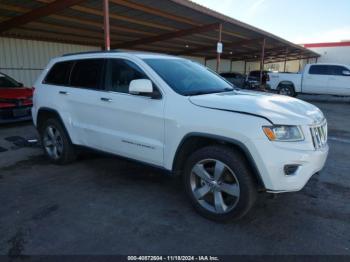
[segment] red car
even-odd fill
[[[0,73],[0,123],[6,123],[18,121],[31,120],[31,111],[32,103],[33,89],[24,87],[23,88],[23,84],[18,82],[12,78],[5,74]]]

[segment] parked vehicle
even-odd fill
[[[243,217],[253,205],[259,191],[275,193],[301,190],[310,177],[322,169],[328,154],[326,119],[318,108],[300,100],[278,95],[236,90],[219,76],[199,64],[181,58],[163,55],[144,53],[98,52],[63,56],[52,60],[35,83],[34,105],[32,110],[34,123],[39,132],[45,153],[56,164],[67,164],[75,159],[77,145],[95,149],[143,162],[166,170],[173,174],[182,174],[185,188],[190,201],[199,213],[213,220],[225,220]]]
[[[268,82],[272,90],[276,90],[280,94],[292,96],[296,96],[298,93],[317,94],[324,94],[346,96],[350,96],[350,67],[345,65],[333,64],[307,64],[302,72],[297,74],[289,73],[269,73],[270,81]]]
[[[5,74],[0,73],[0,123],[7,123],[11,122],[27,120],[31,119],[31,114],[32,100],[33,90],[30,88],[23,87],[23,84],[18,82],[12,78]]]
[[[228,72],[224,73],[219,74],[235,86],[239,88],[244,88],[245,86],[246,80],[244,75],[236,72]]]
[[[260,74],[261,74],[260,70],[255,70],[253,71],[252,71],[247,75],[246,84],[249,90],[250,89],[259,89],[260,87]],[[262,77],[265,81],[266,82],[270,80],[269,77],[269,71],[262,71]]]

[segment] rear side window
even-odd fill
[[[260,77],[260,71],[252,71],[252,73],[251,71],[249,75],[253,77]]]
[[[104,59],[87,59],[81,60],[76,61],[73,67],[70,79],[70,85],[74,87],[78,87],[92,89],[101,89],[101,85],[102,75],[104,63]]]
[[[348,71],[350,70],[342,66],[329,66],[330,73],[333,75],[343,76],[343,74],[344,76],[343,71]]]
[[[45,84],[60,85],[68,85],[71,68],[73,63],[71,61],[68,61],[64,62],[59,62],[54,65],[49,72],[46,77],[44,81]]]
[[[315,65],[311,66],[309,70],[309,74],[322,75],[330,75],[331,73],[329,71],[329,66],[325,65]]]

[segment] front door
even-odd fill
[[[132,80],[139,79],[149,79],[142,69],[134,63],[130,61],[122,59],[110,59],[107,64],[106,89],[109,91],[101,94],[100,98],[99,120],[101,124],[98,131],[102,134],[99,141],[103,150],[160,166],[163,162],[164,136],[164,98],[160,98],[154,99],[148,96],[131,94],[129,92],[129,85]],[[155,93],[160,91],[154,85]]]
[[[328,87],[329,85],[329,94],[349,96],[350,94],[350,75],[345,73],[350,71],[350,70],[343,66],[331,65],[329,67],[332,75],[329,78]]]

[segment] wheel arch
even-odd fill
[[[178,174],[182,172],[184,167],[184,163],[191,153],[203,147],[211,145],[225,145],[241,153],[247,162],[249,167],[257,181],[259,188],[266,189],[262,177],[258,169],[254,159],[246,145],[240,141],[232,138],[223,137],[221,136],[203,133],[194,133],[190,133],[184,136],[179,145],[176,151],[173,162],[172,167],[173,173]]]
[[[295,91],[295,86],[293,82],[288,80],[283,80],[285,81],[280,81],[277,86],[278,88],[284,85],[292,86]]]
[[[37,114],[36,125],[38,131],[40,131],[44,121],[50,118],[54,118],[58,120],[62,125],[64,129],[64,130],[68,136],[68,137],[71,143],[72,141],[70,135],[61,116],[57,110],[51,108],[45,107],[43,107],[39,109]]]

